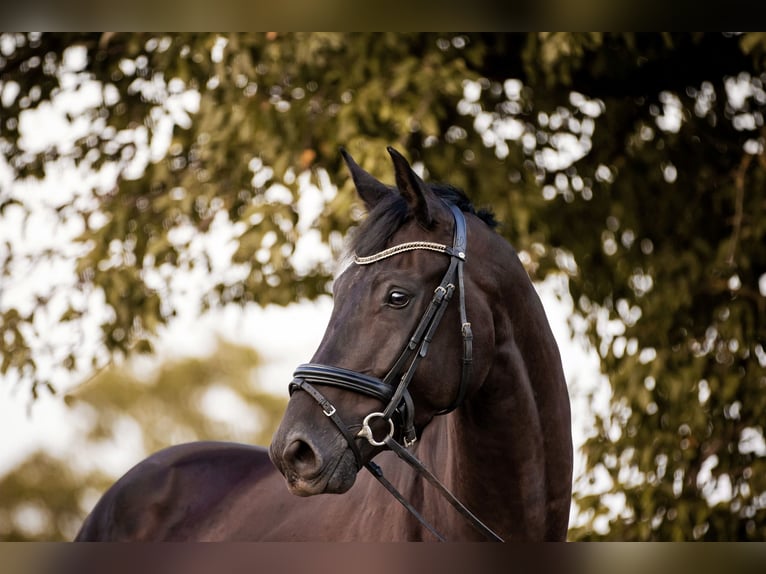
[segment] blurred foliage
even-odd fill
[[[337,248],[338,239],[361,215],[337,151],[345,145],[365,169],[390,181],[385,145],[396,145],[427,170],[426,176],[463,187],[478,204],[493,207],[533,278],[566,273],[578,326],[600,355],[613,390],[608,411],[599,414],[585,448],[588,468],[576,486],[576,501],[586,520],[570,532],[574,539],[766,539],[766,478],[763,439],[766,401],[766,246],[764,129],[766,38],[762,33],[731,34],[533,33],[515,34],[102,34],[3,35],[0,39],[0,93],[3,106],[0,149],[18,182],[49,176],[60,161],[96,171],[114,165],[116,185],[92,188],[54,205],[58,217],[80,222],[76,293],[101,292],[111,312],[101,321],[106,356],[151,348],[151,335],[176,313],[172,279],[182,271],[232,269],[204,294],[204,305],[285,303],[327,292],[331,273],[323,261],[302,268],[293,257],[302,237]],[[42,293],[30,308],[1,307],[2,373],[15,373],[36,388],[49,382],[37,370],[38,353],[30,352],[37,315],[61,294]],[[85,95],[84,84],[98,85],[98,101],[68,120],[79,128],[77,141],[32,150],[19,135],[25,113],[67,96]],[[227,260],[193,248],[220,221],[234,223],[233,249]],[[297,207],[309,183],[322,190],[325,206],[317,221],[304,221]],[[87,319],[87,299],[72,297],[56,311],[74,326]],[[31,209],[13,187],[0,191],[0,216]],[[29,263],[7,246],[0,251],[4,281]],[[86,361],[74,350],[50,350],[72,370]],[[609,497],[624,507],[618,515],[610,512]],[[45,262],[56,257],[55,249],[37,257]],[[104,354],[93,353],[93,364],[104,363]],[[173,135],[163,144],[163,131],[170,125]]]
[[[260,362],[253,349],[220,340],[218,346],[208,357],[173,359],[147,369],[134,367],[110,368],[65,397],[70,424],[75,421],[77,430],[69,452],[54,455],[43,451],[33,452],[6,476],[0,477],[0,541],[34,540],[39,541],[71,540],[98,497],[122,474],[135,463],[149,454],[167,446],[193,440],[229,440],[268,445],[285,408],[287,399],[262,391],[254,374]],[[119,462],[103,464],[106,459]]]

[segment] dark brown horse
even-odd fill
[[[572,451],[569,401],[558,349],[539,299],[513,249],[493,229],[491,214],[475,211],[463,194],[450,187],[423,183],[400,154],[391,149],[397,186],[381,184],[343,152],[358,191],[370,213],[351,241],[355,259],[334,283],[335,307],[323,339],[311,362],[298,368],[291,386],[291,400],[268,453],[264,449],[239,444],[204,442],[170,447],[142,461],[107,491],[82,526],[77,540],[299,540],[359,541],[456,540],[561,540],[566,538],[572,485]],[[375,479],[386,482],[413,511],[399,504]]]

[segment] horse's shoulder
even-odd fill
[[[208,513],[213,506],[242,482],[257,479],[259,475],[273,471],[265,448],[235,443],[215,442],[196,442],[172,446],[156,452],[134,466],[104,494],[86,520],[78,536],[77,540],[152,540],[177,538],[198,519]]]

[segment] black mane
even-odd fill
[[[398,194],[392,193],[390,197],[380,202],[352,234],[349,246],[349,251],[360,256],[369,256],[386,248],[391,237],[411,216],[405,200]],[[448,184],[427,184],[431,191],[447,203],[456,205],[461,211],[475,215],[483,221],[490,227],[494,229],[497,225],[494,215],[489,209],[476,209],[463,191]]]

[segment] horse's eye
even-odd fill
[[[399,308],[405,307],[409,303],[410,299],[410,295],[401,291],[391,291],[388,296],[387,303],[390,307]]]

